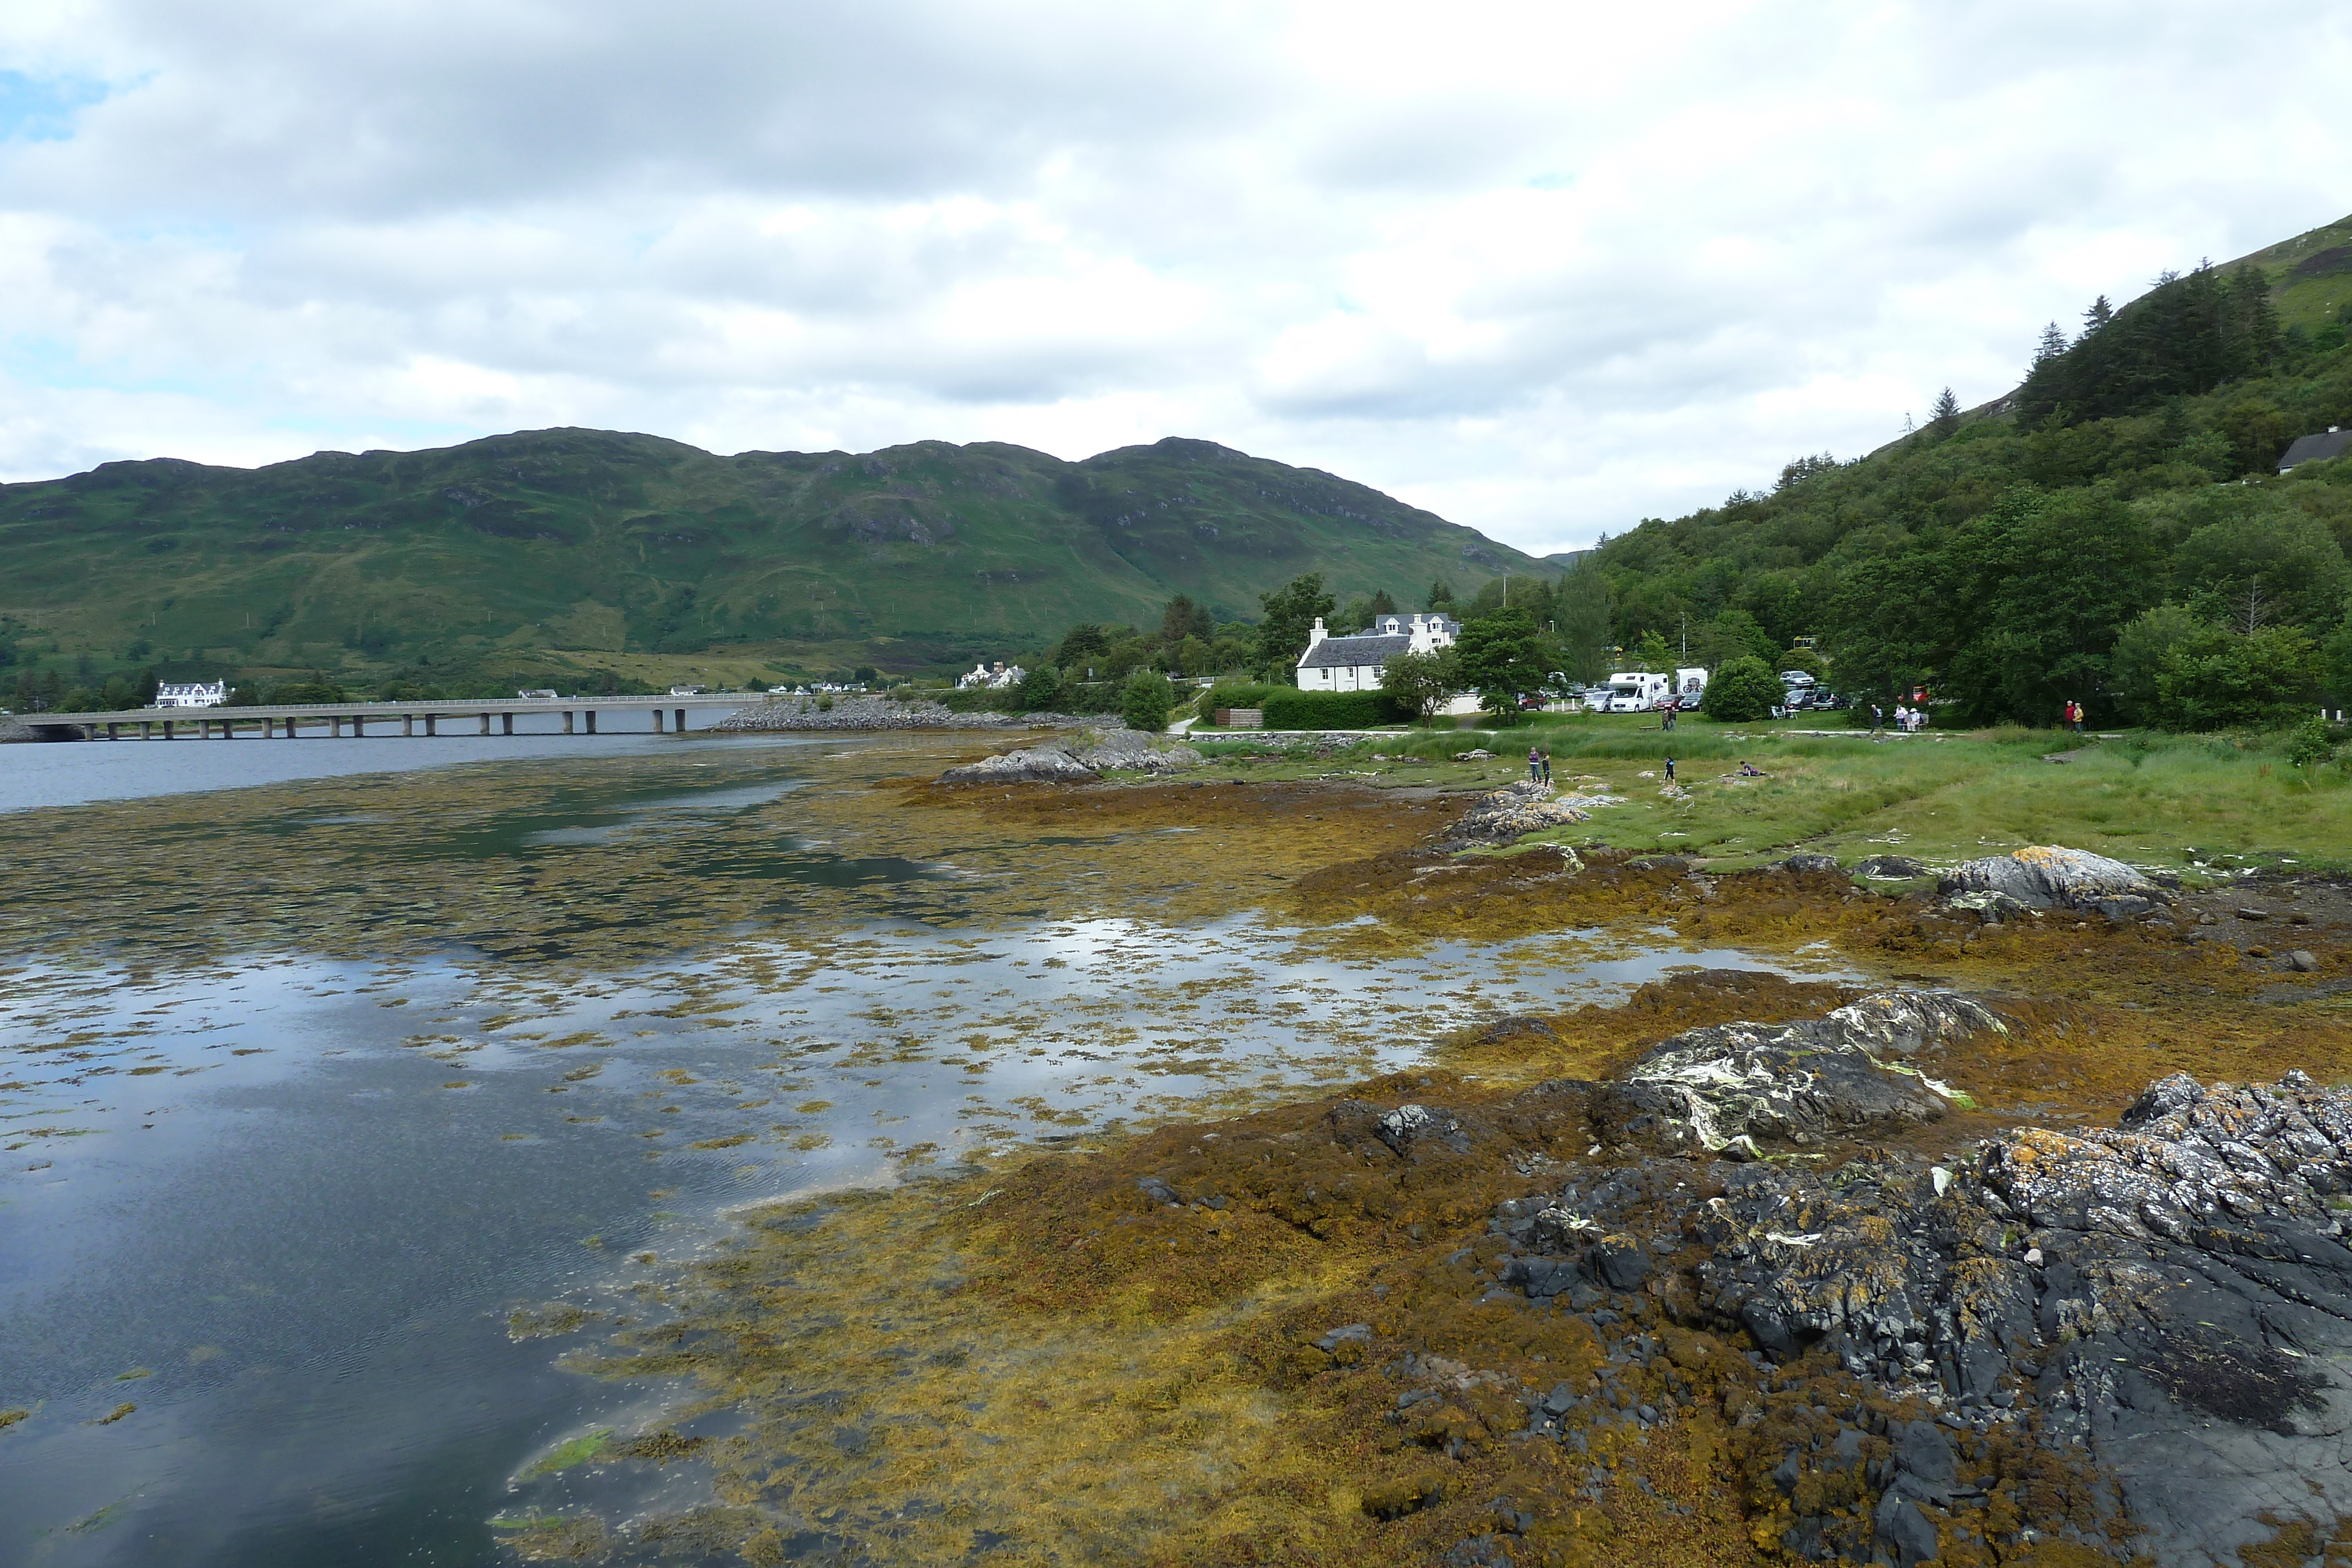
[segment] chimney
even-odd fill
[[[1325,640],[1328,634],[1323,619],[1318,617],[1313,622],[1308,646],[1310,650]]]

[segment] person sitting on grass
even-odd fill
[[[1738,772],[1740,777],[1748,778],[1767,778],[1770,775],[1755,768],[1747,761],[1743,759],[1739,764]]]

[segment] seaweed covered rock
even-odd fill
[[[1696,1029],[1664,1042],[1637,1061],[1622,1083],[1598,1086],[1595,1120],[1618,1134],[1753,1157],[1759,1139],[1811,1143],[1880,1127],[1939,1121],[1954,1102],[1954,1092],[1910,1061],[1932,1059],[1949,1045],[1981,1031],[2006,1030],[2000,1017],[1979,1003],[1944,992],[1895,991],[1872,994],[1816,1019],[1773,1025],[1734,1023]]]
[[[1202,759],[1192,747],[1164,742],[1129,728],[1090,729],[1073,740],[1055,745],[1020,748],[943,771],[938,781],[948,784],[1016,782],[1082,782],[1097,780],[1104,771],[1117,770],[1169,773],[1198,766]]]
[[[1588,805],[1608,803],[1600,799],[1554,798],[1550,785],[1521,780],[1484,794],[1449,827],[1437,847],[1440,851],[1456,852],[1470,848],[1508,845],[1528,833],[1589,819]]]
[[[2095,909],[2120,919],[2149,912],[2166,896],[2163,890],[2129,864],[2082,851],[2053,846],[2034,846],[2008,854],[1965,862],[1941,882],[1941,891],[1958,904],[1999,909],[2004,902],[2026,909]]]
[[[982,784],[1013,782],[1080,782],[1097,780],[1100,774],[1066,750],[1053,746],[1018,749],[992,756],[976,762],[950,768],[941,773],[939,782],[945,784]]]
[[[1069,748],[1082,765],[1097,771],[1120,770],[1162,773],[1180,771],[1199,766],[1203,759],[1198,752],[1187,745],[1174,744],[1133,729],[1118,727],[1089,732]]]
[[[1501,1260],[1501,1278],[1538,1301],[1591,1311],[1602,1291],[1648,1291],[1682,1321],[1747,1332],[1770,1363],[1828,1365],[1891,1399],[1925,1400],[1937,1417],[1886,1427],[1892,1455],[1872,1469],[1874,1541],[1844,1541],[1853,1554],[1919,1562],[1938,1520],[1981,1509],[2004,1518],[1984,1479],[1955,1469],[1951,1446],[2004,1432],[2111,1481],[2141,1551],[2166,1565],[2228,1564],[2291,1527],[2322,1538],[2352,1511],[2352,1260],[2336,1210],[2352,1186],[2352,1096],[2293,1072],[2271,1086],[2207,1088],[2182,1075],[2156,1083],[2115,1128],[2074,1134],[2025,1127],[1987,1141],[1951,1167],[1884,1153],[1825,1175],[1759,1165],[1709,1166],[1698,1180],[1662,1160],[1570,1182],[1530,1220],[1497,1220],[1527,1250]],[[2124,1517],[2031,1518],[2026,1523],[2111,1549]],[[1667,1279],[1650,1285],[1628,1261],[1628,1239],[1644,1234]]]

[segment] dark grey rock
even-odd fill
[[[1406,1154],[1414,1145],[1425,1141],[1435,1141],[1459,1153],[1469,1150],[1473,1139],[1457,1116],[1444,1110],[1407,1103],[1379,1116],[1374,1135],[1400,1155]]]
[[[1633,1291],[1651,1275],[1653,1266],[1649,1252],[1638,1239],[1621,1236],[1607,1239],[1596,1245],[1589,1255],[1591,1270],[1596,1280],[1612,1289],[1622,1291]]]
[[[1940,1552],[1935,1524],[1913,1501],[1891,1490],[1883,1497],[1872,1518],[1877,1542],[1901,1568],[1915,1568],[1916,1564],[1935,1561]]]
[[[1839,862],[1835,856],[1822,853],[1800,853],[1787,857],[1780,863],[1782,868],[1793,873],[1836,873],[1839,869]]]
[[[2315,972],[2319,967],[2319,962],[2314,954],[2306,950],[2294,950],[2289,956],[2289,962],[2295,971],[2306,973]]]
[[[1341,1343],[1369,1343],[1373,1336],[1370,1324],[1359,1322],[1334,1328],[1327,1332],[1315,1342],[1318,1348],[1328,1353],[1334,1352]]]
[[[1860,862],[1853,869],[1856,874],[1878,880],[1909,880],[1928,874],[1930,868],[1921,862],[1900,855],[1876,855]]]

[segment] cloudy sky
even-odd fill
[[[2235,256],[2352,211],[2352,8],[2249,0],[2208,4],[1460,5],[650,0],[9,0],[0,39],[0,478],[47,477],[129,455],[255,465],[324,448],[414,447],[556,423],[648,430],[718,450],[866,448],[923,438],[1007,440],[1068,456],[1182,434],[1345,474],[1540,552],[1766,483],[1799,452],[1860,453],[1891,438],[1948,383],[1969,403],[2012,386],[2043,321],[2142,291],[2159,269]]]

